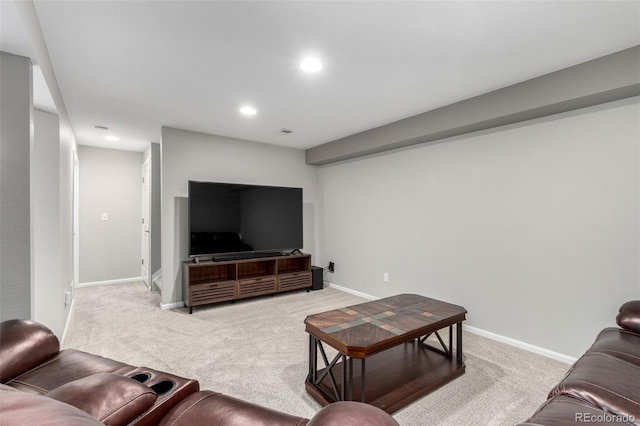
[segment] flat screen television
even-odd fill
[[[255,257],[280,254],[301,249],[303,245],[303,188],[282,187],[211,182],[188,181],[189,226],[189,257],[234,258]]]

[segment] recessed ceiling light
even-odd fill
[[[255,115],[257,112],[258,111],[254,108],[250,106],[245,106],[240,108],[240,112],[245,115]]]
[[[307,57],[300,63],[300,67],[303,71],[312,73],[320,71],[322,68],[322,64],[318,58],[312,57]]]
[[[119,141],[119,137],[112,135],[107,135],[109,136],[105,136],[105,139],[111,141],[115,141],[113,142]]]
[[[107,130],[109,129],[105,126],[101,125],[96,125],[94,126],[96,129],[103,130]]]

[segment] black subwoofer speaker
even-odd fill
[[[323,289],[323,268],[315,266],[311,266],[312,278],[312,285],[311,290],[318,290]]]

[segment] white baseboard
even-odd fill
[[[60,345],[62,349],[64,346],[65,341],[69,324],[73,311],[75,303],[75,297],[73,297],[69,308],[69,312],[66,318],[65,325],[60,341]]]
[[[157,291],[161,294],[162,286],[162,269],[157,270],[152,276],[152,280],[149,287],[151,291]]]
[[[161,303],[160,306],[162,310],[166,310],[171,309],[185,307],[184,302],[180,301],[182,302],[177,302],[169,303],[165,304]]]
[[[577,358],[556,352],[547,349],[514,339],[494,333],[471,326],[463,325],[463,329],[477,335],[481,336],[522,349],[556,360],[569,364],[574,364]]]
[[[375,297],[355,290],[335,284],[329,282],[329,286],[338,290],[357,296],[362,297],[369,300],[375,300],[379,299],[379,297]]]
[[[119,279],[112,280],[98,281],[93,282],[79,283],[76,288],[90,287],[93,286],[105,285],[120,284],[134,282],[143,280],[141,276],[139,277],[135,277]]]
[[[471,333],[484,337],[522,349],[556,360],[569,364],[573,364],[577,359],[577,358],[556,352],[524,342],[471,326],[463,325],[463,329]],[[338,290],[371,300],[377,300],[379,297],[372,296],[352,289],[331,283],[329,283],[329,286]]]

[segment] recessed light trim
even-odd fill
[[[257,110],[254,107],[250,106],[244,106],[240,108],[240,111],[243,115],[252,116],[257,114]]]
[[[306,72],[311,73],[319,72],[322,68],[322,64],[320,60],[318,58],[314,57],[308,57],[304,59],[303,59],[300,64],[300,69]]]

